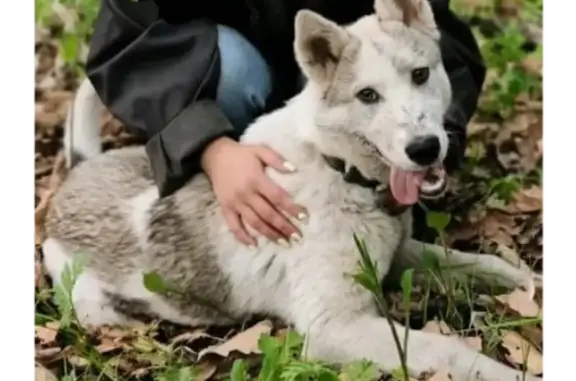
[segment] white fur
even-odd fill
[[[352,231],[364,238],[382,278],[388,272],[394,260],[419,263],[422,246],[409,239],[410,213],[394,218],[373,207],[372,190],[343,182],[340,174],[328,168],[319,153],[336,154],[357,166],[367,175],[374,174],[374,157],[365,157],[339,137],[330,135],[334,124],[357,128],[395,165],[410,169],[415,166],[404,155],[404,148],[411,137],[424,133],[435,133],[442,139],[442,158],[447,150],[446,134],[442,128],[443,113],[451,98],[446,75],[440,63],[432,70],[430,87],[421,91],[413,89],[403,72],[392,64],[392,58],[418,65],[427,57],[413,55],[396,41],[393,33],[381,33],[391,25],[379,25],[375,17],[366,17],[349,27],[330,34],[334,38],[357,38],[362,42],[354,81],[349,85],[350,101],[335,107],[327,107],[322,100],[323,87],[332,69],[306,68],[305,52],[297,50],[300,64],[310,80],[306,88],[283,108],[258,119],[241,139],[245,143],[265,143],[280,153],[298,168],[295,174],[283,175],[269,169],[268,174],[310,212],[309,222],[300,225],[305,240],[286,249],[260,238],[256,250],[240,246],[228,230],[221,215],[210,215],[208,240],[216,245],[217,260],[232,286],[231,309],[240,313],[272,313],[294,324],[299,332],[307,334],[308,354],[315,358],[338,362],[347,362],[362,358],[371,360],[387,371],[396,370],[400,364],[388,323],[379,315],[371,294],[344,275],[357,271],[358,253],[351,236]],[[419,331],[409,331],[407,366],[412,376],[433,369],[447,368],[455,380],[517,381],[520,373],[477,353],[456,339]],[[146,269],[145,262],[135,265],[135,271],[112,288],[126,297],[146,300],[160,317],[185,324],[195,324],[194,319],[187,317],[144,289],[140,276]],[[119,322],[100,302],[100,291],[112,286],[103,284],[88,270],[84,283],[79,286],[77,305],[90,323]],[[131,229],[145,249],[149,219],[147,212],[158,194],[149,189],[125,203]],[[493,270],[514,285],[532,284],[532,276],[496,258],[479,262],[482,270]],[[50,238],[43,247],[49,273],[56,281],[69,255],[62,243]],[[353,93],[365,86],[373,86],[384,95],[385,103],[372,110],[354,100]],[[297,40],[304,37],[302,27],[307,22],[325,32],[335,27],[306,11],[299,14],[301,24],[297,31]],[[86,135],[77,134],[74,141],[87,158],[94,156],[94,135],[83,129]],[[474,263],[476,255],[457,252],[447,259],[444,250],[436,248],[435,253],[439,258],[457,263]],[[419,0],[413,0],[422,10],[420,27],[430,29],[431,10]],[[383,20],[395,17],[385,13],[393,0],[376,0],[387,6],[379,8]],[[98,97],[87,97],[76,102],[99,103]],[[363,123],[361,115],[370,112],[377,116]],[[414,119],[426,112],[427,122],[422,124]],[[396,324],[400,337],[404,336],[405,328]],[[432,44],[430,37],[422,38],[422,44]],[[423,49],[433,56],[437,50]],[[263,271],[273,257],[273,262],[267,270]],[[90,114],[76,114],[85,119]],[[540,380],[527,375],[526,380]]]
[[[145,250],[147,245],[147,235],[148,231],[147,226],[148,219],[148,214],[154,202],[158,199],[159,195],[157,187],[151,186],[146,190],[131,199],[127,202],[126,209],[129,216],[129,220],[132,225],[132,230],[137,238],[142,250]]]
[[[81,83],[70,106],[65,123],[64,146],[64,154],[67,166],[72,167],[74,153],[80,153],[86,157],[91,157],[101,153],[100,117],[104,107],[90,81],[86,78]]]

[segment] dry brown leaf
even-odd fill
[[[216,339],[215,337],[208,334],[202,329],[198,329],[191,332],[185,332],[171,339],[170,342],[173,344],[178,344],[183,343],[190,344],[199,339],[204,338],[212,338]]]
[[[521,335],[523,337],[534,346],[541,351],[543,343],[543,332],[540,325],[525,324],[517,328],[517,330]]]
[[[524,58],[524,59],[521,63],[521,65],[526,71],[535,75],[542,76],[543,74],[543,62],[542,58],[538,57],[535,55],[531,55]]]
[[[538,375],[543,373],[543,356],[537,349],[516,332],[512,331],[504,331],[502,339],[502,346],[509,352],[506,356],[506,359],[512,363],[526,366],[527,371],[534,375]]]
[[[115,327],[105,326],[100,326],[102,327],[98,327],[99,334],[102,338],[115,339],[120,339],[128,337],[130,337],[132,333],[128,330]]]
[[[196,370],[198,371],[195,375],[194,381],[206,381],[210,379],[215,375],[217,370],[217,366],[214,364],[206,362],[204,362],[196,366]]]
[[[223,343],[211,346],[206,348],[199,353],[198,358],[199,360],[208,354],[215,354],[226,358],[231,352],[236,351],[246,355],[249,354],[259,354],[258,342],[261,335],[270,333],[274,324],[269,320],[264,320],[244,331],[239,333]]]
[[[47,289],[49,285],[46,276],[43,266],[39,251],[35,249],[34,260],[35,282],[35,286],[39,291]]]
[[[45,345],[49,345],[55,342],[58,333],[59,325],[57,326],[51,325],[53,326],[35,326],[35,337],[39,339],[41,344]]]
[[[529,213],[541,211],[543,206],[543,189],[541,186],[533,185],[531,188],[523,189],[516,193],[513,198],[508,205],[507,210],[510,213]]]
[[[35,359],[40,362],[44,364],[48,364],[53,362],[61,358],[62,353],[62,349],[58,347],[41,348],[35,347]]]
[[[508,306],[513,310],[517,312],[524,317],[542,317],[542,309],[534,300],[530,299],[528,293],[519,289],[515,289],[512,293],[503,295],[496,296],[495,298],[502,303]]]
[[[514,246],[514,242],[513,237],[518,235],[521,231],[520,227],[516,223],[513,216],[497,211],[491,211],[487,216],[478,222],[477,227],[481,237],[502,245],[510,247]]]
[[[541,139],[536,142],[537,150],[537,152],[540,157],[542,157],[543,153],[543,140]]]
[[[119,340],[112,340],[105,338],[101,340],[101,343],[96,346],[96,350],[101,354],[109,352],[122,348],[123,346],[122,342]]]
[[[58,381],[58,378],[51,372],[46,368],[40,364],[36,364],[35,367],[35,381]]]

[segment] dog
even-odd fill
[[[410,207],[392,213],[379,202],[384,187],[399,205],[412,205],[421,197],[436,197],[445,188],[446,176],[441,165],[449,146],[442,119],[451,101],[451,89],[438,46],[439,32],[427,0],[409,0],[416,11],[408,25],[394,0],[375,0],[375,13],[344,27],[305,9],[296,15],[294,47],[296,59],[307,80],[304,89],[281,108],[257,119],[240,139],[243,144],[266,144],[281,154],[298,169],[286,175],[267,168],[267,173],[309,212],[295,221],[304,236],[285,247],[260,236],[257,247],[246,247],[237,242],[225,223],[207,176],[198,174],[172,196],[160,198],[144,148],[126,147],[101,153],[97,112],[102,106],[87,80],[76,95],[66,126],[66,159],[72,169],[52,200],[46,221],[47,238],[43,245],[44,264],[55,283],[77,252],[84,256],[84,266],[73,291],[73,302],[81,325],[130,325],[138,322],[137,316],[148,316],[190,326],[233,324],[255,314],[274,315],[293,325],[306,338],[309,357],[338,364],[366,358],[388,373],[402,366],[389,323],[379,314],[372,294],[345,275],[358,271],[359,254],[352,233],[363,239],[380,277],[409,268],[422,268],[424,248],[446,264],[465,265],[461,270],[482,282],[524,288],[533,295],[536,273],[516,267],[495,256],[450,251],[449,256],[444,248],[412,240]],[[542,380],[506,366],[476,352],[456,339],[427,332],[410,330],[406,349],[408,372],[413,376],[441,368],[449,371],[453,380]],[[143,275],[154,271],[175,292],[153,293],[144,286]],[[350,181],[351,169],[369,182]],[[397,324],[395,328],[402,337],[407,328]]]

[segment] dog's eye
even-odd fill
[[[413,83],[417,85],[421,85],[427,82],[430,72],[428,67],[420,67],[422,68],[417,68],[413,70],[412,69],[411,75]]]
[[[370,88],[364,88],[357,93],[356,97],[363,103],[368,104],[372,104],[377,102],[380,100],[380,96],[374,89]]]

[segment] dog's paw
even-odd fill
[[[536,273],[523,263],[519,267],[512,264],[499,257],[492,255],[481,255],[482,269],[489,281],[491,281],[497,284],[511,289],[515,288],[519,288],[526,292],[531,299],[534,297],[537,285],[542,284],[542,276]]]
[[[417,372],[410,372],[415,375],[432,372],[443,371],[449,374],[452,381],[517,381],[521,380],[532,381],[541,381],[542,378],[522,373],[474,350],[455,338],[420,331],[416,332],[412,331],[413,336],[412,347],[408,355],[408,368]]]

